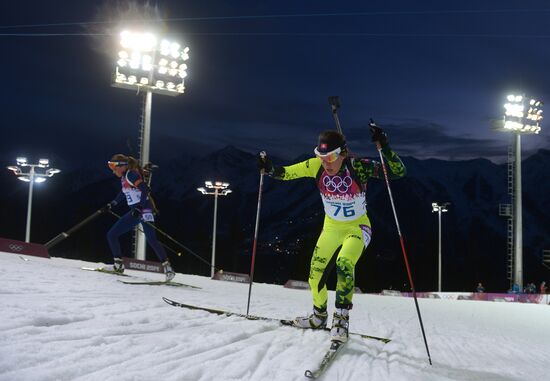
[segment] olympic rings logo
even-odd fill
[[[333,193],[337,192],[342,194],[348,191],[352,184],[352,180],[350,176],[341,177],[339,176],[335,176],[331,177],[327,176],[323,178],[323,184],[328,192]]]
[[[23,250],[25,248],[21,245],[13,244],[9,244],[8,246],[12,251],[19,252]]]

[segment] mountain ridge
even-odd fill
[[[416,269],[416,289],[434,290],[437,277],[437,216],[431,212],[431,202],[452,202],[449,211],[442,216],[444,288],[469,291],[479,280],[492,289],[506,290],[506,218],[498,216],[498,204],[508,202],[506,164],[496,164],[486,159],[451,161],[402,157],[409,173],[406,177],[391,183],[399,220],[412,266]],[[209,260],[211,250],[213,198],[204,196],[195,189],[209,179],[229,182],[233,193],[218,200],[217,263],[227,271],[248,272],[258,194],[259,176],[255,155],[232,145],[200,156],[183,153],[171,161],[157,163],[160,167],[153,173],[153,191],[161,212],[157,218],[158,226]],[[323,221],[322,205],[314,182],[309,179],[281,182],[265,176],[262,199],[256,274],[256,280],[283,283],[289,278],[306,280],[309,260]],[[56,177],[34,194],[32,238],[36,242],[44,242],[75,224],[112,199],[118,191],[118,180],[105,171],[104,177],[92,169],[80,169]],[[393,216],[383,180],[373,180],[368,183],[367,207],[373,226],[373,241],[357,265],[357,284],[372,291],[390,287],[407,289],[406,279]],[[546,211],[550,203],[544,174],[550,166],[550,150],[542,149],[523,160],[523,203],[525,280],[537,283],[549,274],[540,264],[541,250],[550,247],[548,228],[550,220]],[[110,256],[104,237],[113,220],[105,215],[52,250],[52,255],[108,261]],[[0,185],[9,190],[3,202],[3,209],[10,218],[2,220],[2,235],[20,240],[23,229],[27,187],[21,184],[14,190],[13,177],[5,174],[0,177]],[[190,256],[172,259],[178,271],[202,274],[210,270]],[[275,165],[286,165],[311,156],[302,155],[290,162],[273,157]],[[122,244],[126,251],[130,250],[129,237],[125,237]]]

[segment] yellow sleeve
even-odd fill
[[[291,180],[304,177],[310,177],[315,178],[321,165],[321,160],[315,157],[289,166],[280,167],[275,169],[273,177],[282,180]]]

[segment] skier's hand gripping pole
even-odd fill
[[[260,151],[258,155],[257,162],[258,168],[260,171],[260,173],[267,174],[272,174],[274,170],[274,168],[271,159],[266,155],[268,154],[264,151]]]
[[[388,139],[386,134],[383,129],[376,125],[376,124],[373,119],[370,119],[369,124],[369,130],[370,128],[372,138],[370,139],[375,143],[378,150],[382,149],[384,147],[388,144]]]

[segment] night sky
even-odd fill
[[[62,1],[5,2],[0,13],[0,42],[3,78],[0,158],[5,165],[12,164],[16,156],[25,155],[30,158],[49,157],[53,165],[62,169],[77,169],[84,166],[105,170],[105,162],[113,153],[128,152],[128,144],[136,149],[142,98],[134,92],[111,87],[111,76],[116,58],[115,44],[124,24],[140,24],[121,20],[137,20],[149,17],[168,20],[147,23],[146,29],[179,41],[191,48],[186,93],[176,98],[153,95],[151,160],[166,160],[183,153],[204,154],[229,145],[254,153],[262,149],[287,160],[312,151],[319,131],[335,128],[326,97],[339,94],[343,104],[339,115],[351,149],[361,155],[376,156],[366,126],[370,117],[386,128],[393,148],[403,156],[457,160],[482,157],[503,163],[511,135],[493,130],[494,121],[501,118],[506,94],[518,91],[545,101],[550,100],[549,52],[550,30],[550,4],[546,1],[393,1],[345,2],[326,1],[304,2],[259,1],[161,1],[149,4],[124,2]],[[543,119],[541,134],[523,138],[524,157],[550,145],[550,130]]]

